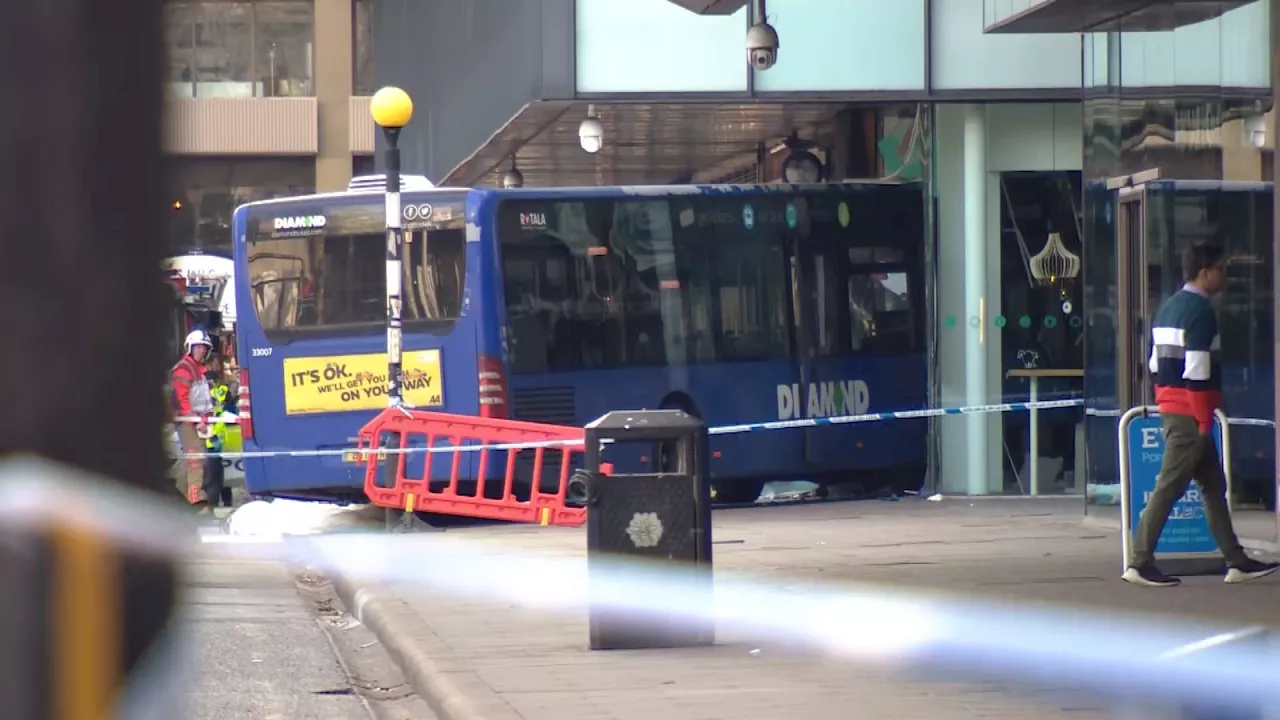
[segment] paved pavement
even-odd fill
[[[1234,509],[1232,513],[1233,522],[1236,532],[1245,547],[1280,554],[1280,538],[1277,533],[1280,528],[1276,514],[1265,510],[1258,506]],[[1120,507],[1115,505],[1089,505],[1087,509],[1087,523],[1091,525],[1119,529],[1122,521]]]
[[[360,619],[378,634],[411,681],[446,720],[526,720],[588,718],[736,719],[793,717],[874,720],[881,718],[1109,718],[1097,702],[1057,688],[966,682],[913,682],[889,669],[836,662],[719,633],[714,649],[589,652],[584,613],[553,614],[506,605],[463,602],[418,590],[353,586],[340,580],[339,592],[350,599],[359,591]],[[715,513],[716,573],[748,572],[769,581],[876,582],[1150,614],[1209,614],[1220,620],[1274,623],[1280,604],[1280,580],[1264,580],[1245,586],[1227,586],[1216,578],[1195,578],[1173,591],[1129,587],[1119,581],[1119,540],[1114,530],[1083,525],[1079,500],[978,500],[949,498],[940,503],[875,501],[723,511]],[[528,527],[488,527],[451,531],[447,536],[495,546],[581,558],[585,542],[583,530]]]
[[[368,631],[349,622],[325,595],[325,586],[299,579],[280,563],[206,558],[188,564],[181,629],[196,652],[186,693],[186,715],[193,720],[243,718],[258,720],[345,720],[378,717],[400,720],[427,720],[435,716],[405,685],[397,667],[382,652],[383,664],[360,657],[360,645],[375,646]],[[362,630],[368,637],[351,637]]]

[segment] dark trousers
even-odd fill
[[[1165,444],[1161,468],[1150,500],[1143,511],[1131,548],[1130,566],[1139,566],[1153,562],[1155,549],[1174,504],[1185,494],[1193,478],[1200,488],[1204,510],[1211,533],[1229,565],[1236,565],[1247,558],[1235,534],[1228,506],[1226,480],[1212,434],[1201,434],[1194,418],[1184,415],[1161,413],[1161,421]]]
[[[218,457],[205,458],[204,481],[202,488],[207,507],[212,508],[217,508],[223,499],[225,482],[224,467],[222,459]]]

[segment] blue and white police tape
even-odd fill
[[[873,413],[822,418],[809,418],[728,425],[708,428],[708,433],[713,436],[739,434],[765,430],[780,430],[896,420],[921,419],[953,415],[964,415],[1000,412],[1018,412],[1079,407],[1083,405],[1081,397],[1028,403],[1023,402]],[[380,456],[464,452],[516,450],[576,446],[582,444],[580,440],[554,440],[482,445],[482,444],[450,446],[365,449],[354,448],[301,450],[273,450],[215,453],[182,453],[182,459],[197,459],[215,457],[232,460],[283,457],[341,457],[364,456],[376,454]]]
[[[172,422],[176,423],[191,424],[214,424],[218,423],[227,424],[239,424],[239,416],[228,412],[216,417],[194,416],[181,416],[173,418]]]
[[[954,415],[979,414],[998,412],[1012,412],[1079,407],[1083,405],[1083,399],[1073,398],[1029,403],[1006,403],[958,407],[886,412],[823,418],[809,418],[720,426],[708,429],[710,435],[734,434],[764,430],[777,430],[893,420],[918,419]]]
[[[831,425],[899,419],[912,419],[993,412],[1012,412],[1083,406],[1083,399],[1073,398],[1032,403],[1008,403],[949,408],[887,412],[825,418],[812,418],[721,426],[709,429],[711,435],[730,434],[760,430],[770,430]],[[1228,417],[1228,424],[1234,426],[1276,428],[1276,421],[1256,418]],[[1126,410],[1115,410],[1088,408],[1084,411],[1088,416],[1115,418],[1121,417]],[[194,416],[184,416],[173,419],[177,423],[206,424],[212,422],[209,418]],[[233,414],[226,413],[215,421],[225,424],[239,424],[239,418]],[[541,446],[535,443],[532,447]]]
[[[1276,423],[1270,420],[1250,418],[1236,418],[1228,417],[1228,424],[1232,426],[1242,426],[1270,428],[1275,429]]]
[[[1232,426],[1276,428],[1276,423],[1272,420],[1252,418],[1228,417],[1228,425]],[[1120,418],[1127,410],[1114,410],[1086,408],[1086,415],[1097,417],[1112,418]]]

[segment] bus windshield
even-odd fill
[[[261,329],[271,342],[286,342],[297,337],[382,333],[386,316],[386,238],[381,198],[365,198],[363,204],[342,203],[305,216],[281,218],[266,209],[250,224],[246,250],[250,293]],[[463,215],[460,201],[456,213],[439,212],[432,227],[406,227],[402,259],[403,317],[406,328],[446,330],[461,312],[465,270]]]

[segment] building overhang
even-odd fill
[[[985,33],[1030,34],[1121,31],[1132,32],[1163,31],[1194,24],[1217,17],[1229,11],[1260,0],[1039,0],[1023,10],[986,25]]]
[[[527,187],[657,184],[704,181],[754,162],[761,143],[777,143],[793,132],[808,139],[817,127],[829,121],[847,105],[825,102],[628,102],[593,105],[603,128],[603,148],[594,154],[582,150],[577,130],[589,109],[585,102],[541,101],[528,104],[469,157],[453,169],[439,184],[450,186],[494,185],[510,167],[513,155]]]
[[[668,0],[674,4],[700,15],[732,15],[747,4],[748,0]]]

